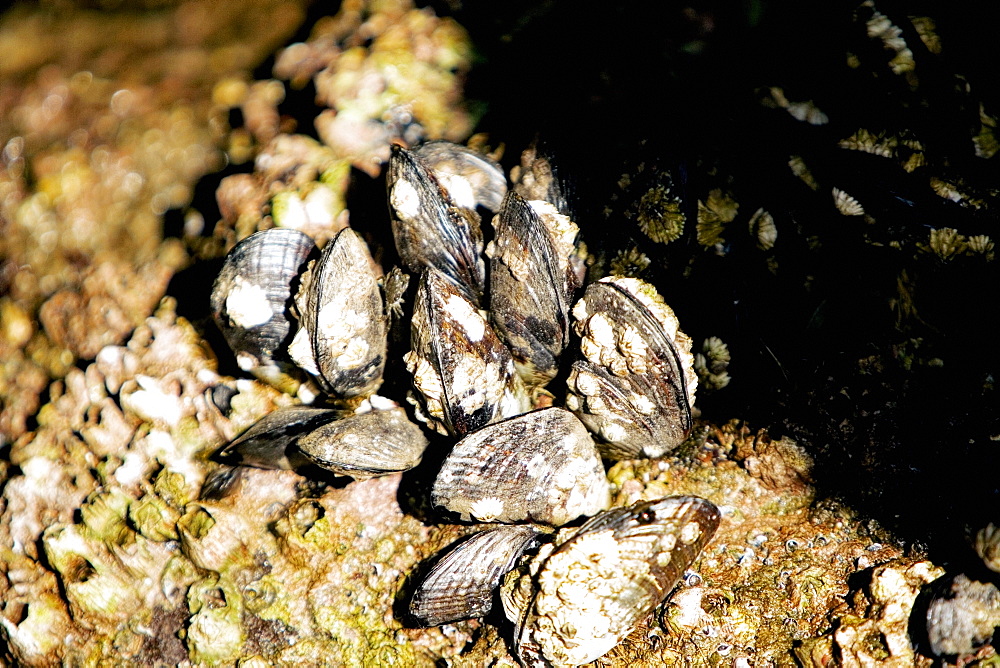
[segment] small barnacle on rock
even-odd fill
[[[686,218],[682,210],[682,200],[672,191],[670,182],[658,184],[645,192],[639,201],[638,210],[634,215],[641,231],[647,235],[652,241],[660,243],[668,243],[680,237],[683,232]]]
[[[996,572],[1000,572],[1000,528],[991,522],[977,532],[974,542],[974,547],[979,557],[987,567]]]
[[[865,212],[863,207],[855,198],[835,186],[832,190],[834,204],[837,210],[844,216],[862,216]]]
[[[859,128],[854,134],[838,142],[838,146],[847,149],[860,151],[883,157],[893,157],[896,145],[896,138],[892,136],[886,137],[881,134],[876,135],[864,128]]]
[[[894,74],[907,74],[912,72],[916,66],[912,52],[902,35],[903,31],[885,15],[874,9],[875,3],[871,0],[867,0],[860,6],[869,12],[866,22],[867,34],[869,38],[881,40],[884,49],[895,54],[888,64]]]
[[[933,54],[940,54],[942,49],[941,38],[936,32],[937,28],[936,22],[933,18],[926,16],[910,16],[909,19],[913,25],[925,47]]]
[[[615,276],[638,277],[650,265],[650,259],[636,247],[633,246],[625,250],[620,250],[610,262],[609,267],[610,273]]]
[[[929,181],[931,188],[938,196],[956,203],[963,207],[973,209],[981,209],[987,205],[982,198],[973,194],[972,192],[961,179],[944,179],[937,176],[931,176]]]
[[[997,135],[997,118],[988,114],[983,103],[980,103],[980,122],[981,124],[979,132],[973,137],[973,141],[977,157],[988,159],[993,157],[1000,148],[1000,140]]]
[[[968,250],[972,253],[982,255],[988,261],[994,260],[994,243],[990,237],[986,235],[975,235],[967,238]]]
[[[805,163],[804,159],[801,156],[795,155],[788,160],[788,164],[793,174],[814,191],[819,189],[819,184]]]
[[[941,261],[948,262],[965,253],[968,248],[966,238],[955,229],[945,227],[945,228],[930,229],[928,242],[922,242],[917,244],[918,249],[926,253],[934,253]]]
[[[704,246],[713,246],[724,241],[722,235],[726,225],[736,217],[739,205],[728,193],[724,194],[721,189],[716,188],[710,191],[705,202],[698,200],[698,214],[697,233],[698,243]]]
[[[768,91],[768,95],[764,97],[763,102],[767,106],[783,108],[796,120],[807,122],[812,125],[823,125],[829,122],[828,116],[818,108],[812,100],[794,102],[787,99],[782,88],[778,87],[770,87]]]
[[[695,355],[694,367],[699,379],[699,385],[709,391],[722,389],[730,383],[730,377],[728,373],[728,367],[731,359],[728,347],[719,337],[707,337],[703,343],[701,352]]]
[[[757,247],[762,250],[768,250],[774,247],[778,234],[777,229],[772,215],[761,206],[752,216],[748,224],[750,233],[756,240]]]

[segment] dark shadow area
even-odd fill
[[[732,385],[716,396],[698,395],[707,418],[745,417],[751,425],[798,438],[817,459],[815,475],[823,494],[839,497],[911,542],[928,546],[932,558],[950,568],[975,567],[967,533],[989,520],[1000,500],[1000,487],[983,474],[1000,464],[993,436],[1000,433],[1000,403],[992,387],[1000,362],[994,346],[989,322],[997,321],[999,277],[993,263],[969,266],[899,253],[894,244],[912,248],[933,228],[952,227],[969,236],[995,231],[996,213],[949,202],[929,190],[927,180],[939,167],[981,190],[1000,181],[998,161],[976,157],[968,129],[979,109],[963,97],[965,82],[992,114],[1000,108],[996,47],[985,26],[986,3],[974,2],[948,7],[932,2],[880,2],[877,8],[899,27],[917,62],[918,93],[886,67],[893,54],[852,24],[857,3],[731,2],[660,3],[523,2],[490,8],[465,3],[453,13],[476,44],[477,65],[469,76],[465,93],[486,109],[477,129],[507,143],[506,168],[537,134],[545,138],[564,169],[579,180],[577,207],[585,240],[595,253],[637,242],[656,265],[649,275],[695,340],[715,334],[730,345]],[[774,253],[780,271],[771,272],[750,237],[727,233],[722,255],[707,253],[688,238],[660,247],[602,213],[623,173],[656,163],[673,174],[690,221],[697,215],[696,197],[718,184],[735,191],[742,224],[758,205],[774,214],[781,231]],[[909,174],[879,156],[837,148],[836,143],[858,130],[913,133],[936,163]],[[788,159],[800,154],[821,184],[833,183],[864,202],[879,224],[845,218],[832,208],[829,188],[814,193],[790,173]],[[762,91],[779,85],[790,100],[811,100],[830,118],[826,125],[808,125],[758,103]],[[930,53],[907,16],[932,16],[944,47],[941,55]],[[899,320],[900,274],[903,269],[918,288],[914,314]],[[845,65],[848,51],[864,64],[855,70]]]

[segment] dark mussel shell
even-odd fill
[[[296,302],[300,315],[302,328],[291,344],[290,353],[299,365],[314,375],[325,392],[340,397],[366,396],[374,392],[381,383],[386,359],[387,329],[381,294],[371,256],[365,243],[354,230],[345,227],[324,249],[320,257],[304,276]]]
[[[294,326],[289,310],[294,282],[309,261],[318,252],[314,243],[307,235],[292,229],[271,229],[255,233],[237,244],[228,254],[213,287],[210,302],[214,317],[228,344],[235,354],[240,368],[284,389],[289,389],[285,374],[294,373],[286,348]]]
[[[296,447],[299,438],[322,425],[337,419],[342,413],[337,410],[298,405],[279,408],[264,416],[218,452],[216,458],[228,464],[268,469],[294,469],[306,462]]]
[[[336,474],[362,479],[409,470],[419,464],[428,442],[420,427],[409,420],[404,409],[398,407],[390,409],[376,410],[356,414],[321,425],[298,439],[297,446],[302,455],[315,464]]]
[[[505,605],[506,611],[517,613],[516,653],[523,666],[578,665],[594,661],[612,648],[665,599],[714,534],[720,521],[719,510],[707,500],[693,496],[678,496],[636,503],[632,507],[611,509],[595,516],[545,558],[540,552],[538,560],[545,559],[532,577],[531,588],[533,595],[525,610],[519,611]]]
[[[543,385],[557,373],[558,359],[569,340],[569,305],[565,272],[562,268],[550,232],[532,206],[514,192],[508,192],[494,221],[495,239],[486,250],[491,259],[490,302],[491,318],[510,349],[520,374],[528,385]]]
[[[482,257],[483,243],[478,214],[455,203],[429,167],[414,153],[393,144],[389,163],[387,181],[393,233],[397,250],[403,263],[411,272],[418,273],[425,268],[435,268],[478,305],[482,298],[485,282],[485,267]]]
[[[478,205],[496,213],[507,190],[507,183],[505,175],[499,164],[482,153],[465,146],[442,140],[427,142],[413,148],[413,152],[433,171],[439,182],[448,192],[455,203],[459,206],[474,210]]]
[[[410,602],[409,612],[420,623],[427,626],[435,626],[463,619],[486,616],[492,608],[495,590],[503,576],[515,566],[519,558],[528,550],[537,545],[538,537],[544,534],[543,528],[528,525],[508,525],[485,530],[464,539],[441,559],[419,584]]]
[[[497,420],[527,411],[530,403],[523,385],[515,370],[510,354],[485,318],[458,287],[437,270],[427,269],[422,276],[415,300],[411,334],[411,350],[404,357],[408,370],[413,376],[415,385],[422,395],[429,425],[442,433],[461,436]]]

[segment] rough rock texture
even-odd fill
[[[346,2],[339,16],[317,22],[312,39],[283,50],[275,75],[298,87],[313,79],[321,105],[317,140],[298,134],[279,106],[288,89],[276,80],[253,82],[249,70],[287,38],[303,15],[299,5],[277,1],[255,13],[232,3],[155,3],[157,11],[140,15],[24,7],[0,17],[0,399],[0,665],[109,665],[126,660],[139,665],[431,665],[442,659],[458,666],[515,665],[507,650],[512,630],[499,616],[418,630],[402,615],[415,577],[432,557],[470,529],[441,523],[426,508],[428,469],[365,481],[309,480],[291,471],[243,471],[229,497],[199,501],[203,481],[218,467],[208,457],[268,411],[294,400],[254,380],[221,371],[209,330],[180,316],[167,284],[192,257],[211,258],[258,227],[290,226],[329,236],[345,223],[350,164],[374,173],[389,141],[445,136],[462,139],[472,128],[459,88],[470,63],[470,46],[459,24],[403,2]],[[696,435],[669,458],[618,462],[608,472],[615,505],[672,494],[701,494],[723,510],[720,529],[677,591],[599,664],[661,665],[682,659],[691,665],[930,665],[932,659],[914,650],[911,624],[920,589],[943,574],[941,569],[848,506],[819,496],[814,481],[822,472],[802,444],[734,422],[696,425]],[[236,163],[254,158],[255,173],[229,176],[217,195],[222,221],[212,231],[193,209],[185,214],[183,240],[163,240],[163,214],[189,204],[196,180],[224,160]],[[733,206],[721,191],[703,202],[701,239],[716,240],[733,218]],[[730,355],[715,344],[705,368],[723,387]],[[960,239],[929,238],[924,255],[945,261]],[[394,103],[417,88],[430,96],[411,108]],[[989,658],[989,645],[958,661]],[[985,124],[977,144],[990,148]],[[620,265],[642,264],[635,253]]]

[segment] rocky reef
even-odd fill
[[[996,103],[973,48],[957,45],[970,14],[901,15],[869,0],[811,14],[850,46],[819,36],[809,77],[791,66],[735,83],[718,63],[749,43],[771,54],[779,2],[631,11],[595,3],[515,3],[487,20],[470,7],[416,7],[408,0],[347,0],[330,16],[303,3],[277,0],[250,10],[221,2],[162,2],[93,9],[90,3],[26,3],[0,16],[0,418],[0,665],[516,665],[511,627],[497,607],[485,617],[422,629],[406,611],[417,582],[447,548],[483,525],[457,522],[430,506],[430,483],[445,453],[435,436],[424,464],[411,471],[356,482],[321,471],[240,469],[221,499],[204,491],[220,469],[216,453],[264,415],[313,397],[298,384],[275,388],[243,372],[210,318],[207,299],[225,251],[257,230],[298,229],[322,245],[350,225],[374,248],[374,262],[387,275],[392,258],[383,179],[392,146],[442,139],[465,143],[509,167],[539,131],[567,175],[579,174],[572,197],[587,248],[590,279],[610,272],[655,283],[693,337],[699,388],[692,433],[674,452],[605,464],[613,507],[680,494],[702,496],[720,509],[720,528],[668,598],[595,665],[991,665],[997,613],[995,487],[976,476],[996,463],[995,355],[974,307],[995,311]],[[561,36],[546,61],[541,46],[570,10],[585,15],[584,41],[608,43],[574,72]],[[704,98],[662,118],[634,91],[658,87]],[[721,130],[720,114],[707,114],[687,131],[673,129],[731,96],[737,130]],[[636,54],[622,54],[625,19],[638,27]],[[404,396],[410,379],[387,375],[382,392]],[[865,100],[868,117],[841,98],[846,89]],[[561,76],[574,92],[558,104]],[[947,459],[939,455],[946,437],[956,444]],[[665,41],[649,55],[658,24]],[[390,337],[390,356],[406,352]]]

